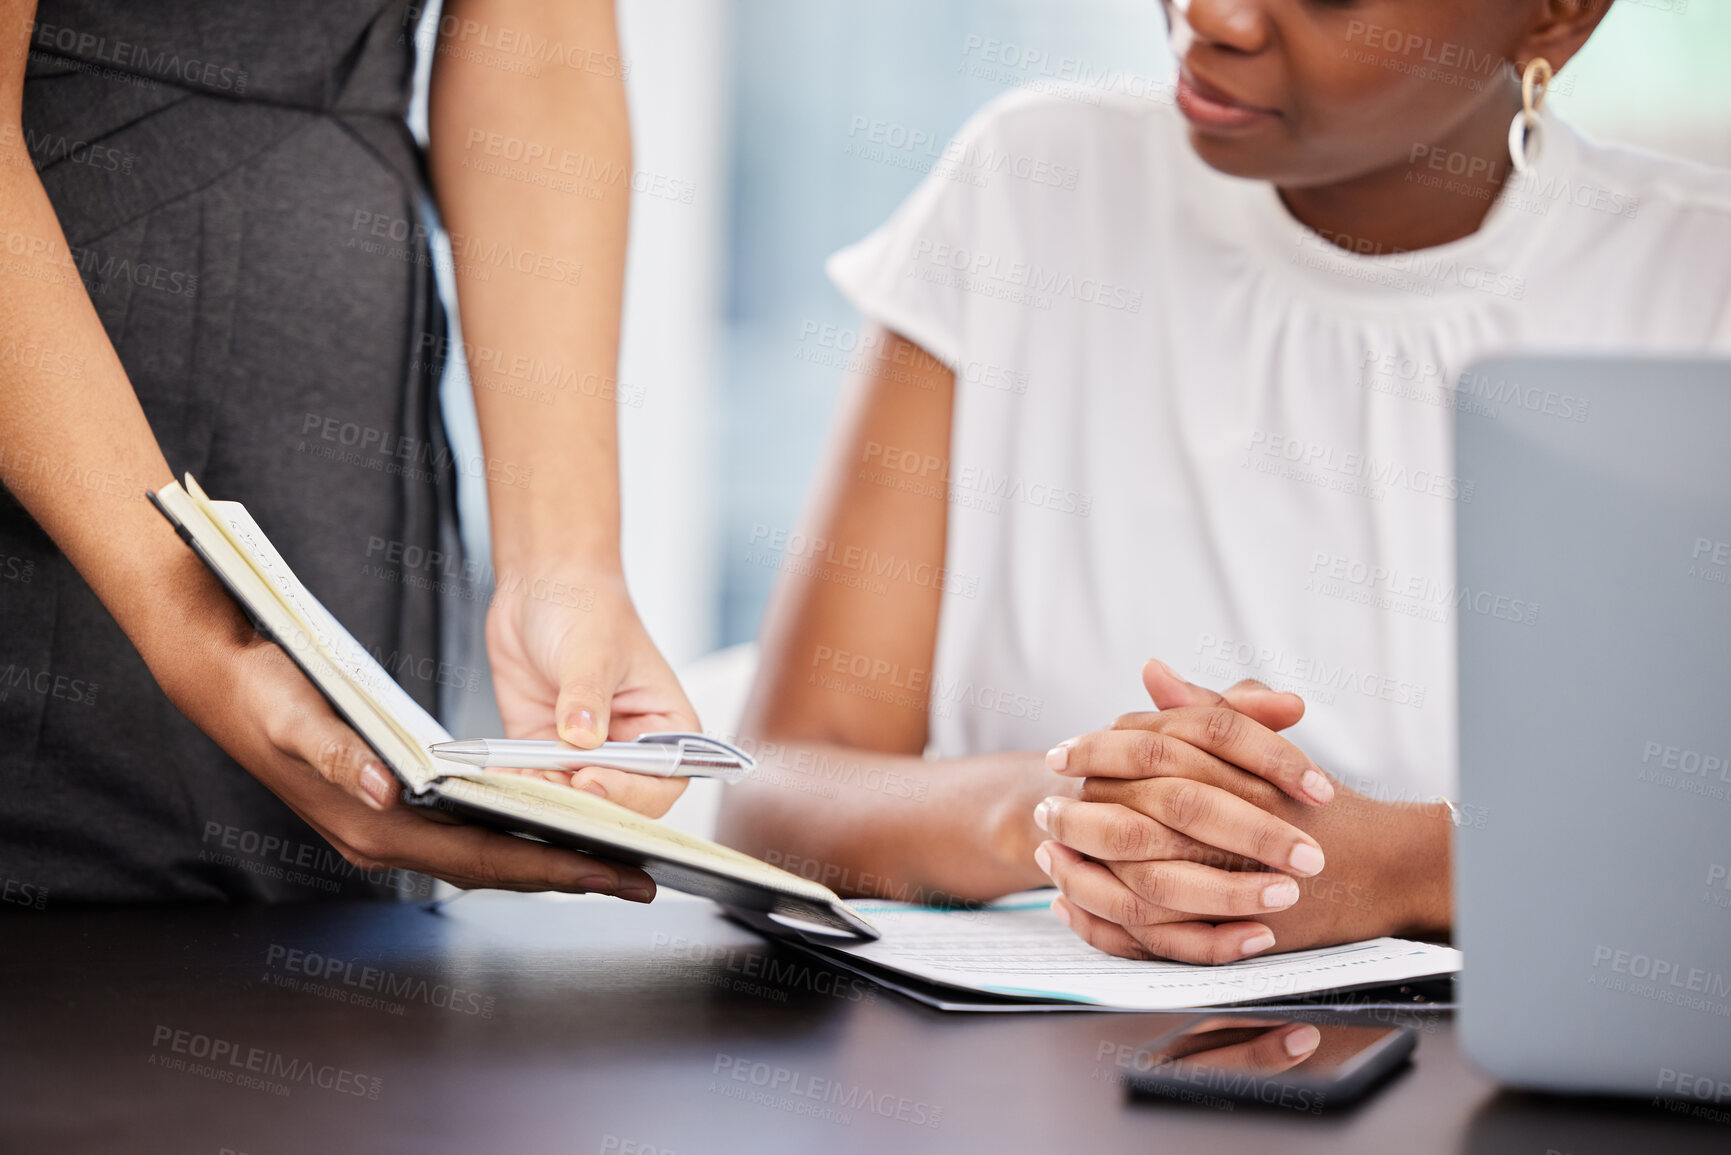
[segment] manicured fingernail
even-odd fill
[[[1051,908],[1054,914],[1074,930],[1074,923],[1071,911],[1063,898],[1058,898],[1053,901]]]
[[[396,798],[397,786],[386,770],[377,762],[368,762],[363,768],[360,775],[360,782],[370,805],[379,810],[386,809]]]
[[[601,873],[578,876],[569,884],[577,891],[594,893],[613,894],[618,892],[621,884],[617,875],[610,873]]]
[[[1299,886],[1291,879],[1285,878],[1271,884],[1262,891],[1261,900],[1266,909],[1283,909],[1295,903],[1300,896]]]
[[[607,796],[606,788],[598,781],[592,779],[579,788],[584,792],[588,792],[598,797],[605,799]]]
[[[655,896],[656,890],[652,887],[647,887],[640,884],[635,884],[619,889],[614,893],[619,897],[628,901],[647,904],[651,902]]]
[[[1307,843],[1299,843],[1292,851],[1289,857],[1289,864],[1292,869],[1303,875],[1312,875],[1320,873],[1323,869],[1325,862],[1323,854],[1319,848]]]
[[[1155,665],[1169,677],[1178,681],[1183,681],[1169,665],[1160,659],[1149,659],[1150,663]]]
[[[1275,936],[1270,932],[1265,930],[1255,934],[1241,944],[1241,951],[1244,956],[1252,955],[1266,950],[1275,944]]]
[[[1060,772],[1065,770],[1067,766],[1070,746],[1074,744],[1075,739],[1069,739],[1049,750],[1046,755],[1046,764],[1051,771]]]
[[[1037,827],[1044,832],[1051,833],[1050,822],[1054,812],[1060,800],[1051,796],[1039,802],[1033,813],[1033,820]]]
[[[1305,771],[1301,781],[1301,788],[1306,795],[1319,804],[1325,804],[1333,800],[1335,794],[1334,789],[1326,776],[1315,770]]]
[[[1051,863],[1051,855],[1044,843],[1036,847],[1034,854],[1035,862],[1041,871],[1050,877],[1052,872]]]
[[[598,737],[597,729],[593,713],[586,709],[580,709],[566,716],[559,725],[561,737],[569,743],[579,737]]]
[[[1313,1052],[1320,1043],[1320,1032],[1314,1025],[1305,1024],[1285,1035],[1283,1045],[1289,1057],[1296,1058]]]

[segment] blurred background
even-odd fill
[[[980,106],[1007,90],[1066,81],[1169,104],[1172,62],[1153,0],[618,0],[635,136],[635,165],[645,177],[689,184],[688,200],[640,194],[634,201],[621,379],[634,403],[621,406],[627,571],[645,621],[676,666],[754,636],[776,574],[750,546],[754,534],[796,527],[859,324],[821,272],[825,256],[876,228],[922,177],[955,130]],[[1616,0],[1608,20],[1554,88],[1557,109],[1591,134],[1727,166],[1731,157],[1731,0]],[[447,404],[456,437],[474,439],[465,379],[448,381]],[[486,550],[484,495],[470,491],[463,498],[471,550]],[[485,702],[464,701],[452,723],[466,732],[488,733]],[[477,631],[456,636],[457,661],[474,666]]]

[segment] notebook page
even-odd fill
[[[1390,938],[1280,954],[1216,966],[1130,960],[1101,953],[1082,941],[1048,907],[1055,892],[1044,890],[979,910],[947,910],[896,903],[856,901],[851,905],[871,919],[883,935],[877,942],[826,947],[915,977],[991,994],[1033,997],[1155,1011],[1301,996],[1343,987],[1396,983],[1460,970],[1461,952],[1448,947]]]
[[[241,503],[205,500],[205,508],[229,536],[232,542],[298,617],[307,623],[316,643],[330,655],[348,679],[370,697],[382,713],[420,749],[451,740],[451,735],[406,692],[300,581]],[[440,760],[436,762],[441,771],[464,773]],[[428,754],[429,765],[435,760]]]

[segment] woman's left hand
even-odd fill
[[[577,570],[554,577],[501,576],[486,622],[487,646],[506,735],[513,738],[559,739],[589,749],[605,740],[626,741],[650,731],[699,729],[698,719],[672,671],[641,623],[621,575],[614,572]],[[660,778],[596,766],[573,772],[543,771],[542,776],[601,796],[651,817],[662,816],[683,791],[688,780]]]
[[[1041,805],[1035,820],[1053,839],[1041,845],[1042,866],[1064,894],[1053,907],[1083,939],[1105,952],[1133,958],[1163,958],[1194,963],[1225,963],[1272,949],[1292,950],[1391,934],[1441,934],[1449,927],[1449,820],[1441,804],[1384,803],[1334,783],[1334,801],[1322,806],[1302,805],[1258,775],[1189,743],[1175,756],[1170,715],[1150,713],[1122,717],[1112,730],[1093,733],[1069,742],[1060,773],[1085,779],[1080,800],[1054,796]],[[1184,682],[1158,663],[1151,663],[1144,680],[1162,711],[1184,707],[1231,708],[1276,727],[1294,722],[1303,710],[1256,683],[1242,683],[1224,696]],[[1292,857],[1294,827],[1323,852],[1319,871]],[[1128,751],[1147,748],[1146,732],[1163,729],[1158,764],[1135,763]]]

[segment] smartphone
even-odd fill
[[[1213,1106],[1248,1104],[1315,1114],[1355,1102],[1401,1067],[1415,1050],[1417,1035],[1410,1027],[1342,1023],[1321,1019],[1232,1014],[1199,1017],[1135,1051],[1124,1081],[1135,1097]]]

